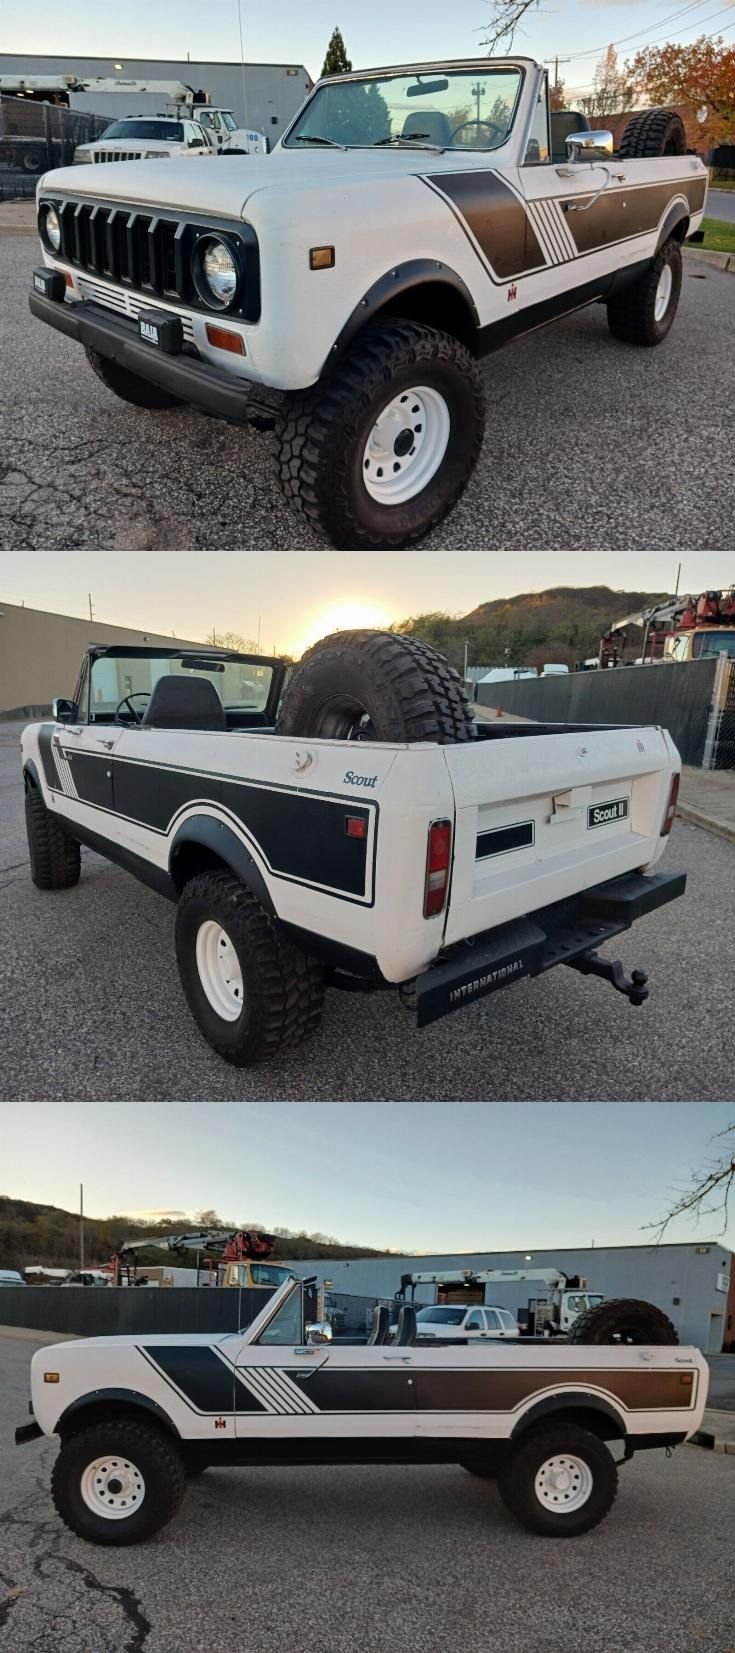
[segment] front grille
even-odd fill
[[[80,277],[79,286],[83,299],[88,302],[93,302],[111,310],[118,314],[130,316],[137,321],[139,314],[148,308],[147,302],[121,290],[108,287],[90,278]],[[181,316],[183,335],[186,342],[194,343],[194,332],[191,320],[188,316]],[[177,314],[172,307],[170,313]]]
[[[55,198],[53,202],[59,217],[61,232],[60,259],[87,275],[143,295],[147,300],[162,299],[208,315],[230,316],[256,323],[260,318],[260,274],[257,238],[251,226],[211,221],[193,223],[176,216],[165,216],[154,211],[93,201]],[[239,303],[227,312],[203,304],[192,277],[192,252],[199,237],[222,233],[240,262],[244,275]],[[44,197],[39,204],[42,239],[43,235],[43,210],[49,199]]]
[[[134,160],[138,160],[142,158],[142,152],[102,151],[96,151],[92,154],[94,163],[109,162],[116,162]]]

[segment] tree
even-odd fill
[[[627,69],[621,72],[619,68],[617,54],[613,45],[609,45],[596,67],[593,78],[593,94],[580,100],[580,108],[588,117],[601,118],[624,111],[630,107],[634,94],[632,81]]]
[[[566,99],[566,84],[564,80],[560,79],[550,86],[550,108],[552,112],[562,111],[567,108]]]
[[[214,647],[222,648],[245,653],[257,653],[257,646],[255,640],[249,639],[234,631],[226,631],[217,633],[214,626],[205,639],[206,643]]]
[[[735,139],[735,46],[726,46],[720,36],[716,41],[702,36],[690,45],[668,44],[661,47],[649,47],[638,52],[626,69],[639,96],[654,106],[686,106],[689,112],[685,118],[688,139],[709,148]],[[707,107],[708,119],[701,126],[696,119],[697,111]]]
[[[490,0],[490,20],[487,33],[479,43],[487,48],[488,56],[511,50],[517,30],[526,14],[534,5],[538,7],[539,0]]]
[[[345,72],[351,72],[353,63],[347,58],[344,42],[339,28],[335,28],[330,39],[321,73],[322,77]]]
[[[720,1219],[719,1233],[724,1234],[728,1221],[730,1200],[735,1182],[735,1120],[726,1130],[717,1134],[712,1141],[723,1144],[721,1149],[701,1167],[692,1173],[688,1186],[674,1195],[669,1209],[659,1222],[644,1225],[656,1229],[659,1242],[671,1223],[679,1217],[687,1217],[697,1221],[704,1217],[714,1216]]]

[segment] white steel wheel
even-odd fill
[[[655,319],[658,323],[664,318],[671,298],[673,283],[671,264],[665,263],[661,271],[656,291],[655,304]]]
[[[572,1455],[560,1454],[546,1460],[540,1467],[535,1477],[534,1488],[537,1499],[544,1508],[559,1513],[568,1514],[581,1509],[590,1497],[593,1487],[593,1477],[589,1466],[581,1459]]]
[[[372,499],[385,506],[399,506],[414,498],[426,488],[436,474],[444,458],[449,440],[451,423],[448,405],[442,395],[432,387],[420,386],[399,393],[384,407],[374,425],[364,449],[363,458],[363,478],[366,489]]]
[[[242,1012],[244,993],[242,973],[236,951],[226,931],[215,920],[206,920],[200,925],[196,939],[196,966],[204,993],[215,1012],[224,1020],[231,1023],[236,1021]]]
[[[110,1455],[92,1461],[83,1472],[80,1489],[84,1503],[96,1515],[107,1520],[122,1520],[139,1510],[145,1497],[145,1484],[142,1474],[135,1464],[124,1456]]]

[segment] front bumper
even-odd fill
[[[166,354],[141,341],[136,320],[111,313],[102,306],[83,301],[71,303],[42,295],[31,288],[29,304],[33,315],[77,342],[116,362],[123,368],[188,403],[210,414],[236,424],[246,424],[263,416],[272,417],[277,408],[278,395],[202,360],[193,346],[185,345],[177,354]]]
[[[416,979],[416,1023],[420,1028],[521,978],[538,975],[561,963],[575,965],[605,942],[630,928],[637,919],[684,894],[687,874],[658,874],[649,876],[633,872],[601,884],[572,899],[542,909],[526,917],[502,925],[475,940],[471,945],[462,945]]]

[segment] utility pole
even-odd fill
[[[554,89],[558,89],[559,83],[558,69],[560,63],[565,64],[571,62],[572,58],[561,58],[557,55],[553,59],[545,60],[545,64],[550,65],[553,61],[554,67]]]
[[[241,4],[241,0],[237,0],[238,18],[240,47],[242,82],[243,120],[243,126],[247,127],[247,105],[246,80],[243,35]]]
[[[464,670],[463,674],[465,681],[467,679],[469,639],[465,639],[464,648]]]
[[[260,653],[261,622],[261,617],[259,614],[258,621],[257,643],[256,652],[259,656]]]
[[[80,1272],[84,1270],[85,1263],[84,1252],[84,1219],[83,1196],[83,1185],[80,1183],[80,1217],[79,1238]]]
[[[477,105],[477,123],[480,124],[480,110],[481,98],[485,95],[486,87],[481,85],[479,79],[477,83],[471,90],[471,95],[476,99]]]
[[[88,593],[88,597],[89,615],[90,622],[94,622],[94,611],[92,597],[91,593]]]
[[[675,591],[674,595],[678,596],[679,591],[679,587],[681,572],[681,562],[679,562],[677,572]]]

